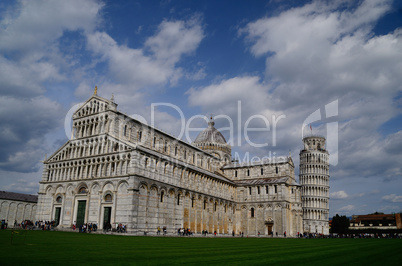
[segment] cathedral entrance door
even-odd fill
[[[273,224],[267,224],[268,231],[268,235],[271,235],[272,233]]]
[[[85,220],[86,201],[87,200],[79,200],[78,203],[77,215],[76,222],[78,228],[82,225],[84,224]]]
[[[56,207],[55,210],[55,215],[54,219],[56,227],[58,224],[59,226],[60,221],[61,209],[61,207]]]
[[[103,224],[103,228],[106,229],[107,227],[111,222],[111,209],[113,208],[109,207],[104,207],[104,213]]]
[[[268,236],[272,235],[273,237],[273,224],[274,224],[271,218],[269,218],[266,222],[265,220],[265,224],[267,228]]]

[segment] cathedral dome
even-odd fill
[[[205,143],[209,143],[226,144],[226,141],[224,137],[214,126],[214,122],[211,120],[212,121],[208,122],[208,127],[198,135],[194,142],[196,144]]]

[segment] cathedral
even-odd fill
[[[44,167],[38,195],[37,220],[55,220],[59,228],[71,228],[72,224],[96,223],[100,229],[108,225],[125,224],[128,232],[134,234],[156,234],[157,227],[164,228],[171,235],[181,228],[188,228],[197,235],[204,231],[226,235],[243,233],[249,236],[285,236],[294,237],[303,232],[328,234],[329,194],[329,155],[325,148],[325,138],[318,136],[308,136],[303,139],[304,147],[300,153],[300,184],[295,177],[295,166],[290,155],[279,160],[255,162],[237,162],[232,160],[231,149],[225,138],[214,126],[214,122],[211,118],[205,130],[201,132],[191,144],[119,112],[115,102],[98,96],[96,88],[94,93],[72,116],[72,138],[44,161]]]

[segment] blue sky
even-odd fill
[[[324,110],[327,104],[337,102],[337,117],[312,123],[314,133],[328,135],[326,122],[338,122],[338,144],[331,157],[338,157],[338,163],[330,168],[331,182],[330,214],[363,214],[378,211],[389,213],[402,211],[402,122],[402,26],[402,4],[398,1],[374,0],[360,1],[90,1],[5,1],[0,6],[0,189],[14,192],[37,193],[42,170],[40,160],[51,154],[68,140],[64,132],[64,120],[71,107],[88,99],[97,84],[99,96],[110,98],[113,93],[121,111],[131,115],[142,116],[149,122],[152,103],[170,103],[181,109],[187,121],[194,115],[226,116],[234,121],[234,128],[244,128],[247,119],[256,116],[266,117],[271,124],[274,118],[282,117],[275,130],[254,132],[249,135],[253,143],[269,143],[264,147],[254,147],[237,131],[233,132],[233,151],[243,158],[247,155],[263,157],[269,154],[288,155],[290,151],[297,167],[301,142],[303,121],[317,109]],[[170,107],[158,107],[156,111],[156,126],[176,135],[180,133],[181,123],[178,113]],[[217,129],[229,126],[227,119],[216,119]],[[265,127],[261,119],[253,119],[249,127]],[[190,127],[204,127],[205,123],[198,119],[193,121]],[[228,140],[232,137],[229,131],[221,130]]]

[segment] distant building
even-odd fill
[[[17,223],[21,223],[23,221],[27,220],[34,221],[36,215],[36,211],[38,199],[38,195],[33,195],[17,193],[13,192],[0,191],[0,221],[4,220],[8,223],[9,227],[13,225],[17,220]]]
[[[364,230],[368,229],[373,230],[381,230],[398,229],[402,229],[401,213],[394,214],[380,214],[358,215],[353,215],[351,220],[349,230]]]

